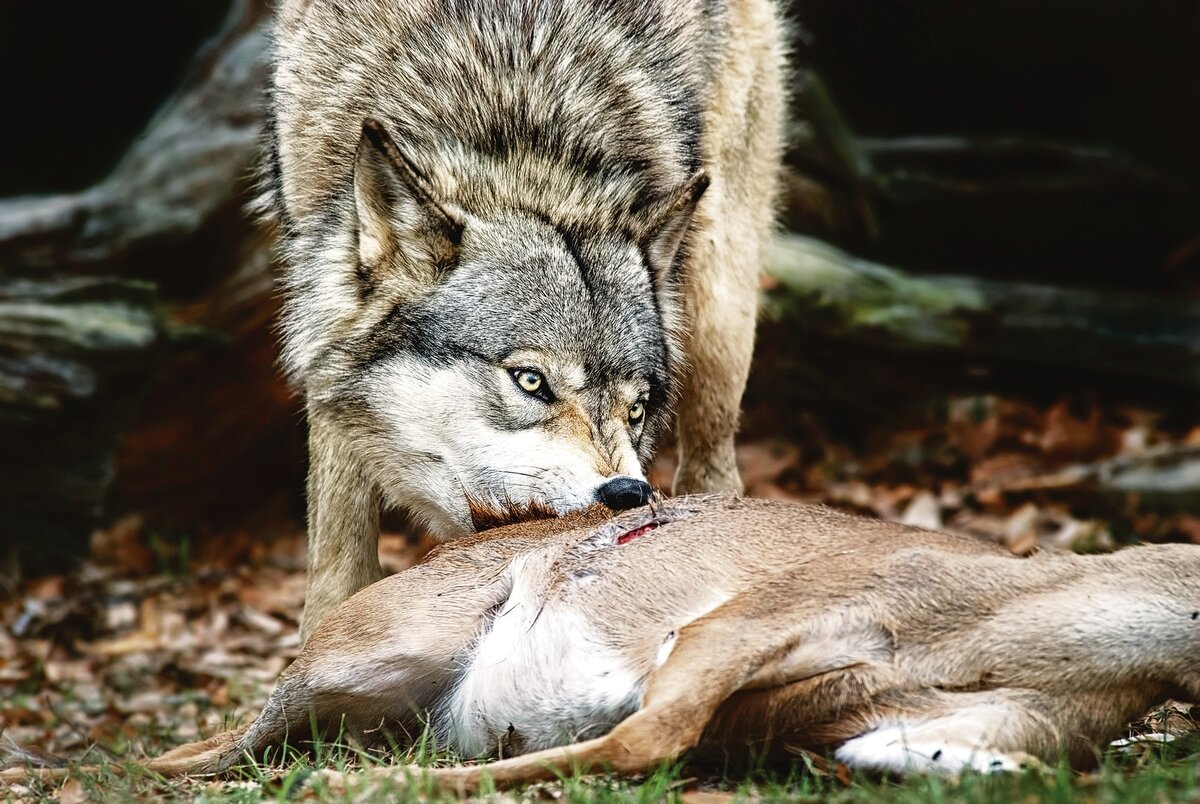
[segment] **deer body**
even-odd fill
[[[1106,557],[1043,553],[1025,559],[975,540],[856,517],[821,507],[748,500],[679,498],[652,512],[642,508],[609,521],[595,511],[560,520],[504,528],[438,548],[423,564],[359,591],[319,625],[253,725],[169,753],[149,765],[162,773],[219,772],[316,724],[360,733],[383,726],[403,735],[427,719],[441,745],[472,756],[534,752],[489,764],[428,771],[446,784],[473,789],[486,773],[502,784],[545,778],[570,767],[637,772],[689,750],[745,752],[746,747],[831,749],[851,766],[892,771],[1013,768],[1027,755],[1085,763],[1131,719],[1171,695],[1200,701],[1200,548],[1180,545],[1131,548]]]

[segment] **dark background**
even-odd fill
[[[0,196],[81,190],[104,176],[182,79],[198,48],[215,33],[228,11],[227,4],[216,0],[172,0],[168,2],[112,2],[85,0],[64,4],[7,0],[0,7],[0,106],[4,111],[5,168],[0,174]]]
[[[249,223],[243,208],[252,195],[253,148],[210,156],[211,167],[181,156],[176,168],[195,188],[170,202],[196,210],[159,226],[165,207],[140,207],[166,180],[102,183],[130,148],[170,157],[181,131],[201,139],[211,124],[201,113],[167,139],[154,139],[152,120],[165,103],[213,82],[213,66],[269,13],[262,1],[0,3],[0,107],[3,111],[0,211],[0,300],[46,298],[70,306],[97,299],[155,318],[153,344],[122,350],[59,333],[27,335],[0,328],[0,387],[19,387],[16,404],[0,395],[0,493],[20,518],[0,516],[3,541],[23,546],[26,567],[82,554],[92,528],[136,510],[168,541],[204,540],[277,517],[302,518],[304,434],[299,402],[278,376],[272,323],[276,307],[269,231]],[[1048,293],[1090,293],[1086,325],[1096,332],[1126,329],[1130,344],[1158,318],[1194,325],[1200,271],[1200,5],[1190,0],[1140,2],[954,2],[939,0],[795,0],[789,6],[795,62],[795,126],[782,219],[787,227],[916,276],[958,275],[998,283],[1036,283]],[[1058,348],[1054,336],[1030,348],[998,349],[984,327],[959,354],[926,355],[916,346],[827,328],[819,317],[766,324],[748,400],[746,431],[753,438],[782,435],[805,442],[802,464],[822,461],[813,432],[865,449],[878,429],[928,425],[928,411],[958,393],[1005,394],[1045,407],[1067,399],[1073,410],[1145,406],[1176,435],[1195,424],[1200,357],[1188,352],[1154,377],[1107,369],[1103,352],[1070,367],[1027,366],[1022,355]],[[1158,351],[1134,346],[1125,363],[1153,364]],[[256,113],[228,111],[232,126],[257,126]],[[1106,318],[1130,294],[1138,315]],[[71,372],[94,372],[94,383],[68,388]],[[32,388],[55,399],[51,406],[20,397]],[[237,86],[254,109],[262,86]],[[203,174],[208,167],[226,169],[216,181]]]
[[[1059,273],[1079,282],[1170,285],[1176,278],[1159,270],[1195,222],[1196,207],[1176,203],[1200,177],[1200,6],[1188,0],[1100,1],[1086,4],[1030,2],[950,2],[946,0],[795,0],[790,11],[802,30],[797,49],[823,78],[855,133],[869,138],[923,135],[1004,136],[1109,149],[1162,179],[1159,186],[1135,192],[1098,183],[1074,197],[1025,198],[1026,215],[1016,220],[981,202],[968,210],[932,199],[907,210],[883,210],[884,238],[871,249],[876,255],[901,257],[917,268],[957,268],[955,245],[965,238],[986,238],[990,247],[973,254],[972,270],[1032,278]],[[5,170],[0,171],[0,196],[79,190],[102,178],[183,76],[198,47],[219,28],[228,6],[216,0],[111,3],[86,0],[68,6],[10,1],[0,6],[0,104],[4,111]],[[1008,173],[1051,181],[1058,165],[1048,156],[1043,161],[961,160],[954,169],[981,180],[1001,180]]]

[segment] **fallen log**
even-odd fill
[[[803,376],[807,357],[818,363],[806,369],[811,378],[842,401],[877,395],[880,388],[925,395],[996,380],[1001,373],[1027,388],[1036,384],[1044,390],[1104,387],[1130,398],[1163,401],[1176,408],[1191,404],[1200,388],[1200,306],[1185,299],[1115,291],[1071,288],[943,275],[914,275],[861,258],[812,238],[785,233],[774,241],[766,270],[774,287],[766,292],[767,324],[762,338],[786,340],[792,366]]]
[[[972,490],[976,496],[1045,497],[1056,499],[1083,501],[1091,511],[1097,508],[1149,510],[1160,513],[1196,515],[1200,510],[1200,444],[1163,446],[1094,463],[1073,465],[1051,473],[981,484]]]
[[[165,342],[166,327],[152,287],[143,282],[79,277],[38,281],[7,279],[0,282],[0,445],[0,487],[4,501],[0,515],[0,542],[6,549],[4,558],[36,570],[81,552],[111,479],[118,434],[133,422],[147,378]]]
[[[266,82],[267,22],[265,4],[252,0],[235,1],[223,30],[198,54],[183,85],[166,103],[106,178],[81,192],[0,200],[0,265],[11,272],[112,272],[127,276],[132,268],[164,278],[177,268],[176,264],[153,265],[154,259],[194,236],[238,201],[250,175],[262,124],[261,95]]]
[[[223,30],[195,57],[188,76],[106,178],[79,193],[0,200],[0,360],[0,556],[35,570],[80,554],[104,504],[117,500],[116,508],[145,511],[157,528],[201,530],[220,517],[235,517],[285,488],[295,496],[302,465],[296,407],[274,366],[274,267],[267,236],[243,211],[253,192],[253,167],[262,125],[261,95],[266,79],[268,7],[258,0],[235,0]]]

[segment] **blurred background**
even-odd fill
[[[1200,540],[1200,5],[1191,0],[1095,1],[792,0],[793,109],[781,235],[763,277],[764,313],[739,454],[750,494],[827,502],[869,514],[984,536],[1024,553],[1041,544],[1090,551],[1139,540]],[[300,405],[277,372],[272,232],[248,219],[265,76],[267,5],[259,0],[79,1],[66,14],[59,3],[0,3],[0,102],[5,159],[0,182],[0,599],[9,633],[0,633],[0,683],[29,691],[96,672],[114,659],[154,648],[160,657],[128,677],[205,690],[218,705],[230,676],[274,678],[274,660],[293,651],[303,584],[304,425]],[[419,554],[420,537],[396,517],[383,544],[395,569]],[[232,629],[257,646],[261,659],[234,660],[197,651]],[[67,748],[81,731],[25,712],[32,727],[50,729]],[[673,458],[668,444],[652,474],[668,487]]]

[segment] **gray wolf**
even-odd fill
[[[1126,723],[1168,697],[1200,701],[1200,546],[1142,546],[1107,555],[1039,554],[1023,559],[982,541],[851,516],[822,507],[767,501],[692,497],[610,518],[605,510],[503,528],[438,547],[424,563],[370,586],[347,600],[317,627],[253,724],[172,751],[147,766],[166,775],[222,772],[269,747],[305,734],[312,724],[350,734],[421,734],[423,712],[439,744],[469,757],[505,754],[498,763],[437,769],[377,768],[371,774],[428,773],[439,786],[471,791],[487,777],[502,785],[550,779],[573,768],[638,773],[693,749],[725,756],[798,747],[830,751],[851,767],[897,772],[1013,769],[1036,758],[1089,764]]]
[[[375,552],[381,504],[406,509],[444,540],[471,533],[494,510],[560,515],[601,501],[617,509],[644,503],[650,492],[643,471],[674,410],[680,457],[676,492],[737,492],[741,488],[732,445],[752,349],[759,265],[771,225],[782,143],[784,54],[777,9],[766,0],[283,0],[277,20],[265,195],[282,233],[287,267],[282,331],[285,366],[305,395],[310,434],[309,518],[310,588],[302,625],[305,634],[338,602],[382,576]]]

